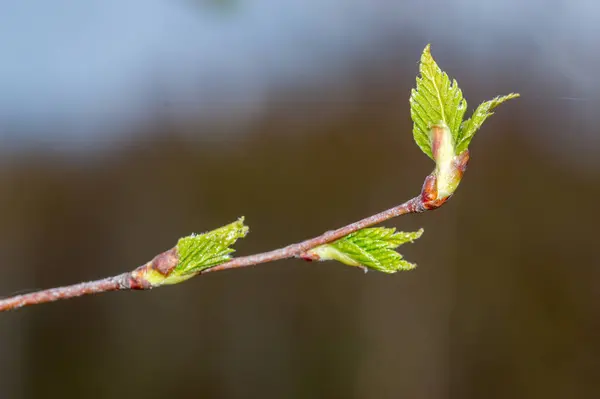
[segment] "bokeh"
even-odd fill
[[[0,296],[111,276],[131,269],[172,246],[180,236],[215,228],[244,215],[252,233],[235,247],[244,256],[308,238],[405,201],[415,195],[434,164],[413,144],[408,100],[422,49],[428,42],[439,65],[459,81],[471,109],[495,95],[518,91],[523,97],[501,106],[472,142],[470,167],[456,195],[442,209],[385,223],[406,230],[425,227],[424,237],[401,251],[418,269],[389,276],[336,264],[288,260],[246,269],[209,274],[180,285],[147,292],[110,293],[0,314],[0,398],[432,398],[592,398],[600,395],[600,264],[595,246],[600,218],[595,203],[600,194],[600,78],[600,5],[594,0],[510,1],[258,0],[9,1],[0,2]]]

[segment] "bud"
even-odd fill
[[[196,275],[194,274],[184,274],[175,269],[179,262],[179,255],[176,247],[158,255],[152,260],[134,270],[130,275],[136,289],[149,289],[158,287],[164,285],[170,285],[182,282]]]
[[[432,126],[430,131],[431,145],[433,157],[436,163],[435,173],[437,193],[437,200],[446,199],[452,195],[458,186],[460,182],[468,160],[468,151],[465,151],[459,155],[455,154],[455,145],[452,134],[448,126],[445,123],[441,122]]]

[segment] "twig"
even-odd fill
[[[275,250],[259,254],[236,258],[214,267],[204,270],[201,274],[218,271],[246,267],[278,260],[295,257],[307,260],[314,260],[306,252],[318,246],[330,243],[357,231],[405,214],[418,213],[439,208],[452,196],[450,195],[440,198],[438,196],[435,173],[431,173],[425,180],[420,195],[409,200],[402,204],[337,229],[326,232],[319,236]],[[456,158],[452,164],[453,169],[460,179],[466,170],[470,152],[466,151]]]
[[[312,261],[312,257],[306,253],[315,247],[330,243],[359,230],[405,214],[418,213],[428,210],[435,209],[442,205],[449,197],[437,198],[435,174],[431,174],[426,179],[420,195],[402,204],[335,230],[329,231],[319,236],[275,250],[253,255],[235,258],[229,261],[202,271],[200,274],[230,269],[246,267],[294,257]],[[167,276],[175,266],[177,259],[173,248],[156,257],[146,264],[132,271],[120,275],[99,280],[61,287],[0,299],[0,312],[16,309],[26,306],[47,303],[92,294],[122,290],[143,290],[155,288],[148,280],[148,273],[152,272]],[[461,175],[465,171],[468,158],[468,151],[465,156],[455,164]]]
[[[335,230],[328,231],[319,236],[275,250],[253,255],[235,258],[223,264],[204,270],[201,274],[212,272],[231,269],[246,267],[288,258],[296,257],[311,260],[308,256],[302,256],[308,251],[318,246],[332,242],[356,231],[382,222],[395,217],[406,214],[420,212],[424,210],[420,197],[416,197],[402,204]]]
[[[81,283],[69,286],[55,288],[11,297],[0,300],[0,311],[5,311],[20,308],[26,306],[52,302],[64,299],[73,298],[86,295],[113,291],[131,289],[129,282],[130,273],[125,273],[116,276],[94,281]]]
[[[170,284],[176,284],[200,274],[217,271],[245,267],[295,257],[307,260],[334,259],[353,266],[367,267],[366,262],[348,261],[347,253],[340,254],[340,250],[321,246],[328,244],[332,247],[339,245],[336,241],[362,229],[401,215],[422,212],[440,207],[453,195],[461,180],[469,159],[468,146],[475,133],[498,105],[520,95],[513,93],[496,97],[479,105],[470,119],[463,121],[464,113],[467,105],[455,80],[451,80],[439,67],[433,59],[428,44],[422,54],[417,81],[417,88],[412,90],[410,100],[413,123],[413,136],[416,143],[436,164],[435,170],[426,178],[420,195],[400,205],[308,240],[271,251],[230,260],[230,245],[247,233],[247,227],[243,225],[243,219],[203,235],[194,235],[180,239],[177,246],[156,256],[153,260],[128,273],[105,279],[16,296],[0,300],[0,312],[30,305],[44,303],[91,294],[120,290],[144,290]],[[373,247],[382,248],[380,243]]]

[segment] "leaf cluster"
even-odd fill
[[[471,118],[463,121],[467,107],[467,103],[457,82],[440,69],[431,54],[430,45],[427,45],[422,54],[419,67],[420,75],[416,80],[416,88],[412,89],[410,98],[411,116],[413,123],[413,136],[416,143],[426,155],[433,159],[430,133],[432,125],[439,124],[445,124],[450,129],[455,147],[455,154],[459,154],[468,148],[468,146],[474,135],[488,117],[492,115],[495,107],[508,100],[519,97],[519,94],[513,93],[503,96],[499,96],[478,106]]]
[[[416,240],[422,235],[423,229],[413,232],[396,232],[396,228],[388,228],[379,227],[375,228],[366,228],[350,234],[334,242],[315,248],[309,252],[316,255],[322,260],[336,260],[342,263],[352,266],[364,267],[387,273],[394,273],[400,270],[409,270],[415,268],[415,264],[406,261],[395,249],[402,244]]]

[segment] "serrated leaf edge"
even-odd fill
[[[360,230],[347,236],[328,244],[321,245],[308,251],[310,255],[315,256],[320,260],[336,260],[346,265],[367,268],[389,273],[394,273],[400,270],[410,270],[417,266],[403,259],[402,255],[394,250],[399,246],[408,242],[412,242],[420,237],[423,233],[423,229],[413,232],[396,232],[396,228],[388,228],[378,227],[376,228],[368,228]],[[370,259],[370,265],[363,263],[352,254],[359,254]],[[372,253],[376,250],[384,252],[379,258]],[[348,247],[352,248],[355,250],[350,252]],[[366,245],[361,246],[361,241]],[[374,237],[376,233],[381,233]],[[369,249],[364,247],[369,245]]]

